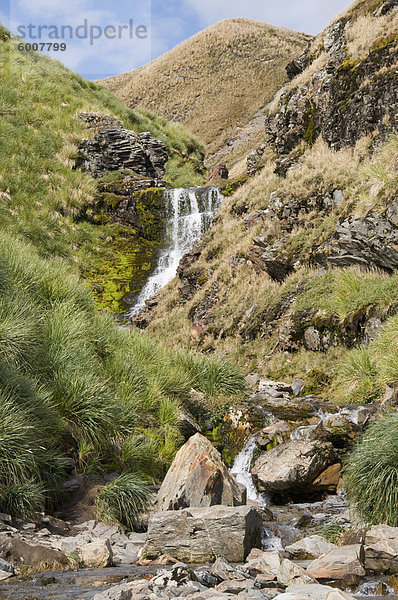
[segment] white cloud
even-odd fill
[[[234,17],[247,17],[267,22],[274,25],[286,27],[311,33],[317,33],[323,29],[332,18],[353,2],[349,0],[334,0],[333,2],[322,0],[265,0],[261,1],[256,0],[210,0],[182,0],[183,4],[187,5],[196,12],[204,25],[211,24],[223,19]]]

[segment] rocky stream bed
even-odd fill
[[[248,382],[252,389],[249,405],[231,408],[225,420],[246,436],[246,442],[229,470],[212,442],[193,426],[185,444],[176,455],[149,514],[147,532],[127,532],[116,526],[109,526],[92,519],[79,523],[39,514],[32,522],[13,521],[8,515],[0,514],[0,599],[30,600],[81,599],[109,600],[189,598],[196,600],[215,598],[250,598],[262,600],[348,600],[352,596],[395,596],[398,591],[398,529],[382,525],[366,528],[346,502],[341,466],[351,443],[373,418],[373,407],[347,406],[338,408],[319,401],[315,396],[301,396],[302,381],[287,384],[249,377]],[[250,420],[255,413],[257,426],[253,431]]]

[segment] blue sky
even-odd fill
[[[118,0],[114,2],[107,0],[0,0],[0,20],[12,29],[13,33],[21,33],[27,43],[41,42],[66,43],[66,51],[49,52],[74,70],[91,79],[122,73],[145,64],[207,26],[225,18],[238,17],[249,17],[275,25],[315,34],[321,31],[332,18],[352,3],[347,0],[150,0]]]

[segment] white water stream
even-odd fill
[[[165,249],[161,251],[156,268],[145,284],[130,312],[130,316],[136,316],[145,306],[145,301],[153,296],[175,277],[180,260],[187,253],[197,244],[210,225],[215,213],[223,198],[219,188],[212,186],[204,188],[190,189],[177,188],[165,191],[164,196],[166,204],[166,211],[168,216],[167,233],[168,244]]]
[[[255,436],[254,434],[248,441],[244,447],[235,459],[232,467],[231,472],[235,477],[237,481],[245,486],[247,490],[247,499],[257,501],[260,505],[265,506],[266,504],[266,500],[265,496],[257,491],[253,483],[251,472],[251,464],[256,447]]]

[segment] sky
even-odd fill
[[[0,0],[0,21],[10,28],[13,33],[22,37],[25,43],[40,44],[39,50],[56,58],[88,79],[95,79],[126,72],[149,62],[209,25],[226,18],[247,17],[314,35],[323,30],[330,20],[351,4],[350,0],[116,0]],[[51,47],[42,45],[52,43]]]

